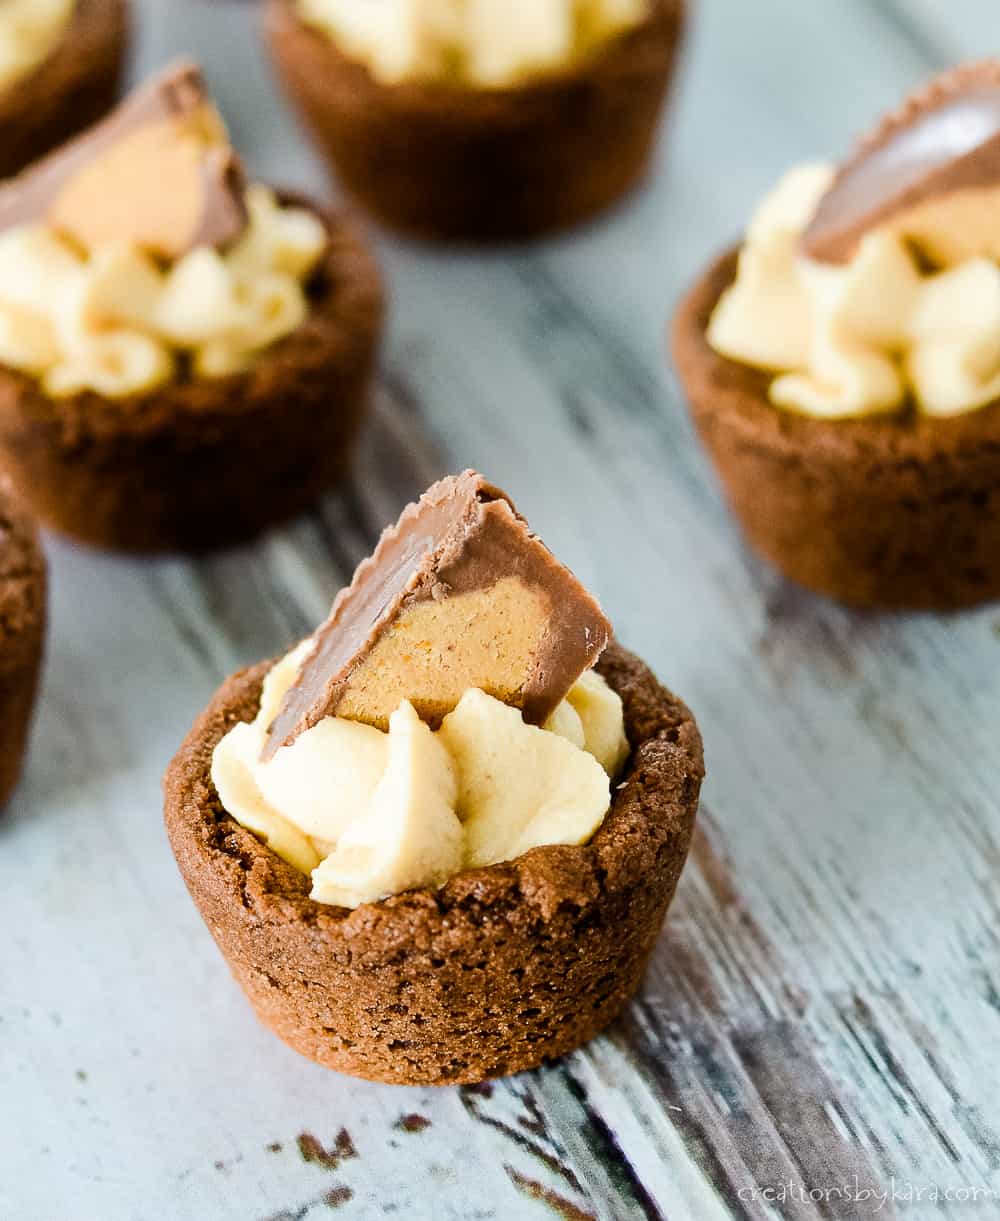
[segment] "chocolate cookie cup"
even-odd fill
[[[697,430],[714,464],[729,503],[751,545],[793,582],[857,607],[896,609],[955,609],[1000,597],[1000,402],[950,418],[929,417],[911,409],[892,416],[829,420],[778,410],[767,397],[772,375],[719,356],[706,341],[706,327],[717,301],[735,277],[737,254],[730,250],[710,267],[679,307],[673,326],[672,352]]]
[[[291,0],[267,0],[265,23],[267,43],[287,90],[345,189],[385,225],[414,236],[438,240],[495,241],[534,237],[585,221],[614,203],[642,177],[648,163],[684,23],[683,0],[653,0],[650,16],[581,62],[515,86],[491,89],[415,82],[392,85],[379,82],[365,65],[344,55],[329,38],[301,22]]]
[[[60,38],[46,58],[23,77],[0,89],[0,178],[8,178],[97,121],[114,106],[120,90],[130,32],[130,7],[127,0],[77,0],[76,8]]]
[[[88,392],[62,399],[49,398],[33,378],[0,367],[0,462],[41,522],[76,539],[101,546],[136,552],[199,551],[244,540],[307,509],[346,472],[364,414],[384,310],[380,273],[360,233],[344,216],[330,214],[290,194],[282,202],[306,205],[326,220],[330,245],[308,287],[311,311],[306,323],[265,351],[249,371],[213,379],[184,376],[146,394],[113,400]]]
[[[20,776],[36,695],[44,647],[47,583],[45,562],[34,523],[14,496],[6,479],[0,478],[0,743],[0,807],[6,804]]]
[[[308,877],[290,866],[224,812],[209,776],[214,747],[236,722],[254,718],[268,662],[236,674],[225,683],[199,718],[165,775],[165,817],[170,842],[192,897],[260,1019],[293,1048],[329,1068],[374,1080],[405,1084],[471,1083],[528,1069],[574,1049],[603,1030],[637,989],[689,850],[704,768],[700,735],[692,716],[639,659],[612,643],[597,667],[621,697],[632,753],[603,825],[585,847],[549,846],[534,849],[514,861],[456,875],[440,891],[412,891],[349,911],[310,900]]]

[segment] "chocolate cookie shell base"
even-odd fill
[[[0,807],[6,804],[20,776],[34,707],[44,647],[47,585],[46,566],[34,524],[14,497],[7,481],[0,477]]]
[[[168,837],[192,897],[261,1021],[298,1052],[330,1068],[373,1080],[405,1084],[472,1083],[529,1069],[580,1046],[610,1023],[637,988],[689,850],[703,772],[701,738],[690,713],[636,657],[612,644],[598,667],[624,700],[626,725],[633,752],[604,824],[586,847],[540,847],[509,863],[460,874],[439,891],[413,891],[350,911],[319,904],[309,899],[310,882],[224,813],[210,778],[211,752],[234,723],[254,717],[267,662],[226,681],[195,725],[164,778]]]
[[[326,216],[331,243],[310,289],[311,311],[304,325],[263,353],[249,372],[217,379],[178,379],[142,396],[111,400],[90,392],[63,399],[50,399],[34,379],[0,367],[0,460],[20,493],[41,522],[74,538],[100,546],[136,552],[198,551],[243,540],[306,509],[347,471],[365,410],[384,309],[378,270],[357,232],[341,218]]]
[[[0,91],[0,178],[8,178],[98,121],[113,108],[119,96],[129,38],[130,10],[127,0],[77,0],[75,11],[57,44],[41,64]]]
[[[1000,402],[948,419],[925,417],[911,408],[897,415],[827,421],[778,409],[767,398],[771,376],[718,355],[704,337],[714,305],[735,276],[736,251],[730,251],[711,266],[680,306],[673,324],[673,355],[697,430],[716,468],[730,506],[751,545],[788,578],[812,590],[854,606],[893,609],[951,609],[1000,598]]]
[[[329,37],[299,21],[293,0],[268,0],[265,21],[269,49],[287,90],[344,188],[385,225],[418,237],[440,240],[494,241],[533,237],[584,221],[613,204],[641,178],[647,166],[683,26],[682,0],[653,0],[651,15],[642,24],[618,37],[581,64],[513,88],[485,89],[415,82],[392,85],[379,82],[364,65],[343,55]]]

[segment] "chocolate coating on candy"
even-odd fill
[[[176,258],[197,245],[225,246],[237,238],[247,225],[243,172],[197,65],[182,61],[133,94],[107,118],[0,188],[0,233],[16,225],[46,223],[89,249],[106,241],[130,241],[166,258]]]
[[[894,221],[905,229],[905,215],[918,206],[957,192],[1000,186],[1000,62],[990,61],[961,67],[934,80],[887,119],[840,170],[803,235],[801,248],[809,258],[841,264],[850,260],[866,232]]]
[[[315,646],[269,729],[265,760],[328,714],[345,716],[383,727],[402,699],[409,699],[427,722],[437,724],[471,686],[521,708],[527,722],[544,723],[582,672],[594,663],[610,640],[611,628],[596,602],[531,532],[506,495],[472,470],[434,484],[416,504],[406,507],[397,524],[385,531],[372,557],[360,564],[349,587],[336,598],[330,617],[315,633]]]

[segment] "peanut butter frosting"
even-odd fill
[[[67,27],[73,14],[76,0],[4,0],[0,5],[0,91],[8,88],[41,64],[57,44]]]
[[[226,811],[290,864],[313,877],[312,898],[348,909],[414,888],[440,886],[459,871],[509,860],[543,844],[585,844],[599,827],[611,804],[610,786],[629,756],[621,700],[600,675],[590,670],[580,677],[543,728],[525,723],[521,711],[476,689],[469,689],[435,732],[404,699],[390,717],[387,731],[343,717],[325,716],[268,759],[261,758],[269,726],[313,647],[307,640],[273,667],[264,682],[257,719],[235,725],[213,752],[212,778]]]
[[[320,219],[304,209],[281,207],[268,187],[248,187],[245,199],[249,220],[241,237],[228,251],[201,244],[168,265],[133,243],[111,241],[87,251],[48,225],[21,225],[0,234],[0,363],[38,378],[48,395],[60,398],[90,389],[110,399],[149,392],[174,378],[187,366],[195,377],[215,378],[246,370],[267,348],[297,328],[306,319],[309,307],[305,287],[327,244],[327,233]]]
[[[620,33],[640,23],[649,13],[649,0],[381,0],[363,5],[354,0],[297,0],[301,19],[331,38],[348,54],[364,62],[378,79],[390,85],[410,80],[438,81],[478,88],[506,87],[540,74],[560,70]]]
[[[801,166],[789,171],[755,211],[741,249],[736,280],[722,296],[709,322],[707,340],[722,356],[775,373],[768,392],[775,406],[827,419],[898,412],[911,403],[925,415],[945,417],[977,409],[1000,397],[1000,162],[1000,64],[980,64],[948,74],[908,101],[839,171],[825,163]]]

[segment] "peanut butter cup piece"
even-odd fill
[[[839,171],[802,236],[804,254],[819,261],[842,263],[849,261],[866,233],[888,223],[905,231],[908,216],[921,207],[954,194],[1000,186],[1000,61],[986,61],[962,66],[935,79],[902,103],[858,149]]]
[[[598,604],[532,532],[506,495],[472,470],[436,483],[384,533],[372,557],[360,565],[350,586],[337,597],[330,616],[315,635],[315,646],[270,727],[265,758],[329,714],[386,727],[390,715],[405,698],[434,726],[454,707],[467,689],[476,687],[522,710],[527,722],[543,723],[580,675],[600,657],[612,632]]]
[[[0,232],[20,224],[44,223],[91,249],[113,241],[133,243],[165,258],[176,258],[198,245],[225,246],[239,236],[246,224],[244,173],[229,143],[224,123],[208,94],[202,74],[193,62],[176,64],[133,95],[106,119],[0,189]]]

